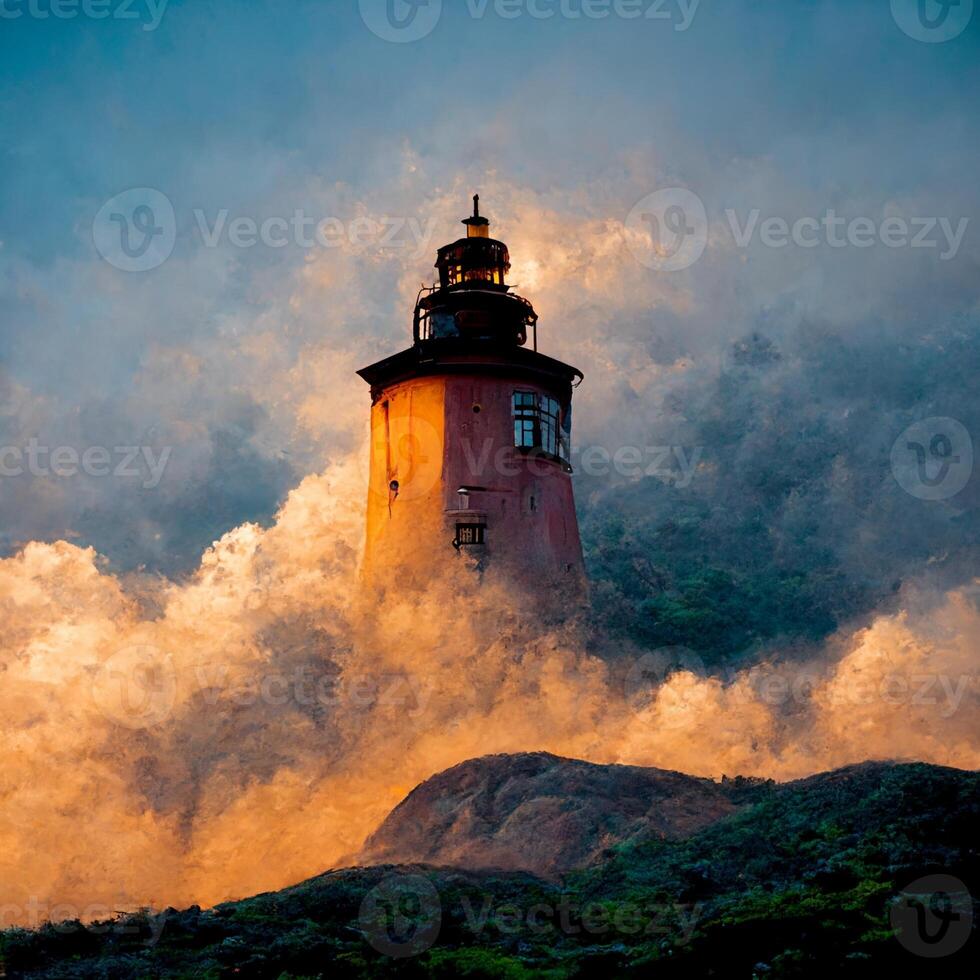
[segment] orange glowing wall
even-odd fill
[[[570,474],[558,461],[528,455],[514,447],[513,391],[535,391],[559,398],[559,392],[516,378],[450,375],[416,378],[393,384],[376,393],[371,416],[371,453],[365,567],[366,580],[379,585],[395,577],[402,584],[424,585],[435,564],[455,562],[506,577],[542,592],[559,587],[578,594],[584,591],[582,555]],[[453,547],[458,524],[486,524],[484,545]],[[460,487],[475,488],[461,495]]]

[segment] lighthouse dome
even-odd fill
[[[528,329],[536,325],[537,317],[529,301],[511,292],[505,278],[510,266],[509,252],[505,243],[489,236],[489,220],[479,212],[479,195],[474,195],[472,215],[462,220],[467,229],[466,236],[438,249],[435,265],[439,273],[438,283],[420,293],[415,316],[415,342],[456,339],[522,346],[528,340]]]

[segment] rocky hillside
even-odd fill
[[[926,764],[867,763],[783,785],[729,782],[718,786],[674,773],[591,766],[540,754],[475,760],[427,782],[407,799],[370,846],[425,847],[424,834],[448,834],[453,854],[507,855],[517,863],[531,856],[554,870],[565,862],[589,866],[555,878],[514,871],[389,864],[332,871],[279,892],[219,906],[126,917],[86,927],[74,922],[0,933],[0,974],[63,980],[154,978],[442,978],[533,980],[633,977],[857,978],[976,975],[979,874],[976,828],[980,823],[980,775]],[[542,810],[555,814],[561,840],[521,846],[522,835],[552,836]],[[429,846],[440,859],[446,855],[437,839]]]
[[[465,762],[424,781],[399,804],[367,842],[358,860],[359,864],[416,863],[473,868],[521,869],[548,876],[592,864],[613,846],[636,838],[675,839],[686,837],[747,805],[755,782],[741,779],[719,783],[661,769],[616,765],[599,765],[540,752],[514,755],[493,755]]]

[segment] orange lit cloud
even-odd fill
[[[600,761],[651,765],[715,776],[740,772],[788,778],[871,757],[904,757],[966,767],[980,764],[975,711],[978,691],[970,654],[980,636],[975,594],[954,591],[933,610],[877,617],[867,628],[835,637],[824,658],[801,666],[762,666],[722,679],[682,670],[644,691],[627,690],[605,661],[586,654],[577,626],[546,630],[530,621],[519,598],[497,589],[478,591],[433,568],[430,589],[389,599],[379,610],[357,591],[363,489],[357,466],[347,460],[295,488],[270,529],[244,524],[217,541],[187,584],[141,582],[138,597],[100,567],[95,552],[62,542],[32,545],[0,564],[3,632],[0,884],[7,921],[31,921],[30,908],[69,905],[79,910],[216,901],[289,884],[350,856],[391,807],[419,781],[466,758],[489,753],[540,749]]]

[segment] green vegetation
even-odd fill
[[[695,502],[683,506],[672,502],[675,514],[656,523],[644,513],[631,517],[598,509],[587,516],[582,529],[596,622],[609,635],[623,637],[649,649],[677,646],[695,651],[709,667],[725,665],[772,641],[818,642],[848,619],[887,597],[896,583],[869,584],[867,580],[849,579],[839,568],[835,555],[801,539],[789,554],[777,553],[777,544],[761,522],[737,509],[710,512]],[[787,552],[785,541],[778,548]]]
[[[525,980],[628,976],[871,977],[893,969],[900,975],[931,965],[947,976],[964,975],[976,936],[959,953],[930,964],[904,949],[889,926],[889,906],[901,888],[920,876],[939,872],[956,876],[977,892],[976,828],[980,817],[980,775],[921,764],[866,764],[787,786],[753,782],[743,790],[753,805],[683,841],[637,840],[613,850],[601,865],[549,883],[526,874],[422,868],[366,868],[327,873],[295,887],[209,910],[168,910],[162,923],[144,915],[114,921],[96,930],[75,925],[3,932],[0,947],[8,977],[89,978],[176,977],[368,978],[385,976]],[[438,895],[437,934],[426,936],[426,903],[395,901],[397,911],[425,939],[416,950],[407,939],[413,929],[375,932],[361,911],[365,896],[394,875],[400,882],[431,882]],[[392,957],[377,950],[387,942],[406,955]]]

